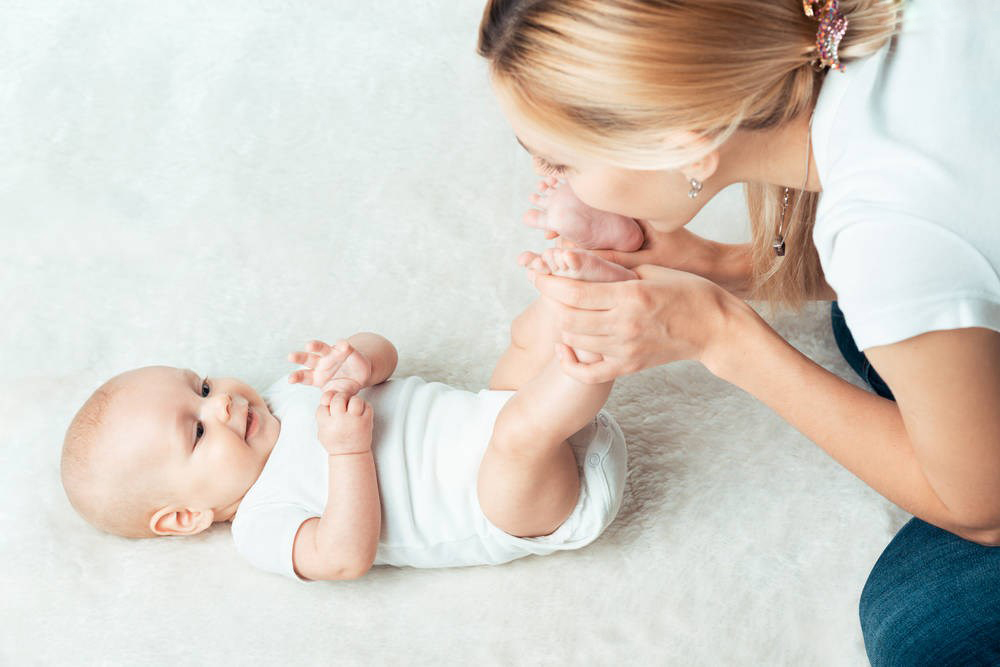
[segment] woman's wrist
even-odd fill
[[[752,285],[752,270],[750,248],[750,244],[729,244],[710,241],[705,260],[708,270],[706,277],[741,299],[748,298]]]
[[[747,364],[750,358],[760,346],[767,335],[777,335],[750,306],[734,295],[727,293],[719,302],[718,315],[715,319],[715,323],[703,345],[699,361],[714,375],[740,387],[739,373],[747,370],[753,364]]]

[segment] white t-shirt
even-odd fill
[[[972,327],[1000,330],[1000,158],[1000,31],[996,17],[1000,5],[990,0],[914,0],[905,4],[903,32],[881,51],[865,59],[846,63],[846,72],[829,71],[824,82],[813,119],[813,149],[823,189],[813,237],[822,265],[860,349],[897,342],[930,331]]]

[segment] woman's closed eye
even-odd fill
[[[542,158],[537,156],[533,156],[536,166],[544,173],[550,175],[564,175],[569,169],[569,167],[565,165],[554,165]]]

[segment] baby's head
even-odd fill
[[[153,365],[120,374],[99,387],[78,411],[67,431],[62,454],[62,482],[72,505],[90,522],[104,531],[130,537],[197,534],[217,521],[230,520],[248,489],[256,481],[277,439],[280,425],[256,390],[233,378],[203,378],[188,370]]]

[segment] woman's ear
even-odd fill
[[[210,510],[192,510],[188,508],[179,509],[175,507],[166,507],[159,510],[151,517],[149,525],[151,531],[159,536],[172,535],[188,536],[197,534],[211,526],[214,520],[214,512]]]
[[[716,148],[697,161],[687,165],[681,170],[687,180],[696,179],[702,182],[707,180],[716,173],[719,165],[719,152]]]

